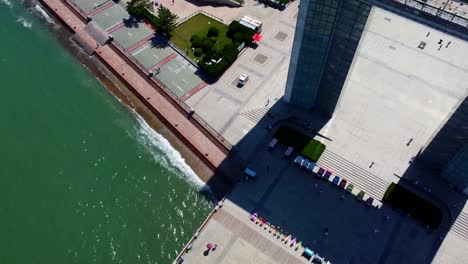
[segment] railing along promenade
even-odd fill
[[[179,98],[157,78],[153,76],[151,78],[150,74],[143,65],[139,62],[132,56],[121,46],[115,41],[110,41],[109,46],[116,52],[117,52],[123,56],[124,60],[128,62],[130,66],[136,70],[141,76],[147,79],[149,83],[163,95],[169,102],[174,102],[173,106],[177,106],[178,110],[185,114],[190,121],[200,129],[200,131],[209,137],[214,139],[214,143],[226,154],[232,149],[232,145],[228,142],[213,128],[196,113],[183,101]]]
[[[212,127],[189,106],[182,100],[175,95],[167,86],[154,76],[151,76],[147,69],[122,47],[115,41],[110,41],[108,44],[112,49],[122,55],[124,60],[128,62],[131,67],[143,77],[147,79],[150,84],[158,91],[181,112],[186,115],[189,120],[204,134],[209,138],[227,155],[232,148],[232,145],[219,133]],[[75,4],[70,0],[60,0],[63,2],[76,14],[85,22],[89,21],[88,16]]]

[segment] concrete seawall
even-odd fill
[[[150,84],[143,74],[136,69],[134,65],[130,65],[122,55],[118,53],[110,46],[113,44],[105,45],[97,45],[96,41],[84,30],[86,25],[84,21],[68,4],[58,0],[40,0],[69,30],[75,33],[75,38],[87,53],[92,53],[110,69],[124,83],[139,97],[141,101],[169,127],[191,150],[213,170],[219,167],[226,158],[229,151],[229,147],[225,147],[225,142],[216,142],[216,137],[210,137],[210,131],[204,131],[190,119],[189,115],[177,108],[176,102],[172,102]]]

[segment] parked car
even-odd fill
[[[294,163],[298,165],[301,165],[304,159],[302,156],[298,155],[294,160]]]
[[[339,184],[338,186],[341,188],[345,189],[347,182],[347,180],[346,179],[342,179]]]
[[[373,204],[374,199],[371,197],[369,197],[366,201],[365,205],[366,204],[368,206],[372,206]]]
[[[340,177],[339,176],[335,176],[333,179],[332,184],[333,182],[333,184],[338,186],[340,179]]]
[[[357,196],[357,199],[360,201],[362,201],[364,197],[365,193],[364,191],[360,191]]]
[[[310,162],[306,168],[306,170],[311,172],[311,170],[312,172],[315,166],[315,163],[311,162]]]
[[[240,75],[238,83],[239,86],[244,86],[247,82],[249,80],[249,76],[245,74],[241,74],[243,75]]]
[[[325,169],[324,169],[320,167],[319,168],[319,169],[317,173],[316,172],[316,176],[321,177],[323,177],[324,172],[325,174]]]
[[[353,191],[354,185],[350,183],[347,187],[346,190],[347,192],[351,193]]]
[[[292,153],[294,150],[293,148],[289,146],[285,152],[285,154],[284,152],[285,157],[289,157]]]
[[[323,177],[324,179],[329,180],[329,179],[333,172],[331,171],[333,170],[327,169],[325,172],[324,176]]]
[[[278,141],[276,138],[273,138],[270,142],[268,148],[269,150],[273,150],[276,145],[277,145]]]

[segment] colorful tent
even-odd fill
[[[262,35],[261,35],[257,33],[255,33],[252,37],[253,40],[257,42],[258,42],[262,39]]]

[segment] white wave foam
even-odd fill
[[[23,25],[23,27],[28,28],[26,29],[31,29],[32,27],[32,22],[29,21],[25,18],[21,16],[20,15],[16,21]]]
[[[46,13],[46,11],[42,9],[39,5],[35,4],[34,9],[36,11],[41,14],[44,19],[45,17],[45,20],[49,23],[53,24],[54,23],[50,16]]]
[[[140,126],[138,133],[138,138],[145,146],[149,147],[155,159],[166,168],[172,171],[176,171],[183,174],[183,175],[188,181],[204,191],[211,192],[209,186],[204,183],[196,174],[192,169],[185,161],[177,150],[173,148],[169,141],[152,129],[146,122],[143,118],[133,111],[135,115]],[[154,151],[154,148],[158,149],[158,151]],[[165,153],[161,156],[160,152]]]
[[[2,3],[6,5],[11,8],[13,7],[13,3],[9,0],[0,0],[0,3]]]

